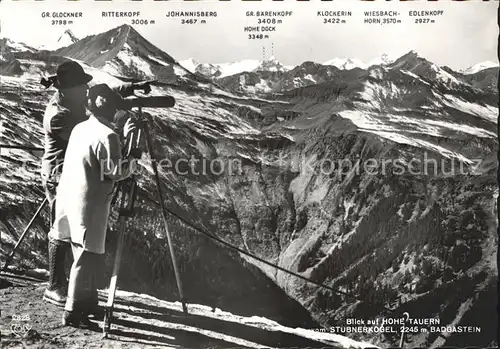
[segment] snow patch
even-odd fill
[[[457,79],[447,72],[440,68],[436,65],[435,64],[431,64],[431,69],[435,71],[436,73],[436,78],[441,81],[448,83],[460,84],[460,83]]]
[[[266,80],[262,79],[260,79],[260,82],[255,85],[255,89],[260,92],[270,92],[271,90],[272,89],[268,86],[268,82]]]
[[[381,110],[385,109],[385,102],[382,100],[389,98],[398,98],[401,94],[401,89],[399,88],[391,82],[389,87],[383,86],[377,83],[373,83],[370,81],[363,83],[364,87],[363,91],[359,92],[358,95],[366,101],[369,108],[377,110]]]
[[[213,65],[218,67],[222,74],[218,77],[221,78],[237,74],[244,72],[251,72],[258,68],[262,62],[259,60],[248,59],[229,63],[219,63]]]
[[[340,335],[330,333],[327,331],[315,331],[310,329],[296,328],[292,328],[281,325],[275,321],[263,317],[257,316],[245,317],[233,314],[229,312],[218,309],[213,313],[210,307],[197,304],[188,304],[188,310],[190,314],[245,325],[264,330],[275,332],[281,332],[299,336],[333,346],[344,348],[380,348],[368,343],[355,341]],[[146,294],[139,294],[121,290],[116,290],[117,297],[124,298],[137,298],[141,299],[148,304],[152,303],[163,308],[182,312],[182,304],[179,302],[168,302],[151,296]],[[225,336],[224,339],[243,345],[258,348],[264,347],[251,342],[212,331],[206,330],[202,333],[200,329],[195,327],[190,327],[185,329],[193,332],[197,332],[216,338],[224,338],[218,336]],[[165,321],[166,326],[171,326]],[[118,307],[122,306],[117,304]]]
[[[392,124],[382,122],[382,119],[373,117],[370,113],[353,110],[351,111],[342,111],[338,113],[341,117],[349,119],[359,128],[366,131],[380,136],[391,141],[431,150],[439,153],[447,158],[455,158],[468,164],[473,162],[462,155],[432,143],[417,138],[420,134],[426,134],[438,136],[442,135],[441,128],[447,128],[459,132],[469,133],[474,136],[491,137],[496,137],[493,132],[465,125],[453,124],[438,120],[415,120],[402,116],[387,114],[387,121],[392,121]],[[408,133],[415,133],[417,137],[408,137]],[[409,127],[411,125],[413,129]]]
[[[160,64],[160,65],[169,66],[170,66],[170,64],[151,55],[148,55],[148,58]]]
[[[149,64],[139,57],[136,56],[131,50],[130,46],[125,43],[124,50],[119,51],[115,59],[123,63],[126,67],[136,69],[141,72],[150,77],[154,77],[154,75]]]
[[[443,129],[451,130],[462,133],[466,133],[478,137],[483,137],[487,138],[496,137],[496,133],[483,129],[463,124],[454,123],[431,119],[416,119],[394,114],[386,114],[387,118],[396,126],[402,127],[406,130],[409,131],[405,126],[410,125],[416,129],[412,132],[417,132],[427,134],[434,136],[443,136]]]
[[[479,117],[484,118],[493,122],[497,124],[498,112],[498,108],[493,106],[487,105],[481,105],[476,103],[472,103],[464,100],[458,97],[448,94],[443,95],[443,96],[433,92],[434,96],[440,100],[444,104],[448,106],[464,112],[466,113],[475,115]]]
[[[197,61],[191,58],[184,60],[179,62],[179,64],[185,68],[192,73],[195,73],[196,69],[196,68],[200,63]]]
[[[185,70],[184,70],[180,67],[176,65],[174,65],[174,72],[177,76],[182,77],[186,76],[186,74],[187,74]]]
[[[420,77],[412,72],[405,70],[401,70],[401,72],[412,77],[417,78],[415,79],[420,79]]]
[[[403,132],[407,134],[413,133],[417,136],[420,134],[425,134],[433,136],[442,136],[451,130],[458,133],[462,133],[477,137],[491,138],[496,137],[496,133],[488,130],[472,126],[444,121],[437,119],[417,119],[394,114],[384,114],[385,118],[381,118],[377,113],[371,113],[367,111],[363,112],[358,110],[348,110],[337,113],[342,117],[351,120],[358,128],[373,132],[383,131],[388,133],[391,132],[395,134]]]
[[[410,138],[406,136],[392,132],[378,131],[371,131],[374,133],[382,137],[387,139],[401,144],[405,144],[428,149],[439,153],[443,156],[450,159],[455,158],[467,164],[472,164],[473,161],[458,153],[449,150],[445,148],[431,143],[417,138]]]
[[[375,68],[377,69],[370,69],[369,74],[370,77],[381,80],[383,77],[383,70],[379,68]]]
[[[314,83],[316,83],[316,81],[312,75],[310,74],[308,74],[304,76],[304,79],[309,80]]]
[[[349,200],[343,200],[344,209],[345,211],[344,218],[347,222],[349,210],[355,206],[355,198],[354,196]]]

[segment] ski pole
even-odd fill
[[[152,144],[150,135],[148,127],[146,123],[143,124],[143,129],[146,140],[148,151],[150,155],[159,199],[164,226],[167,237],[168,244],[175,275],[180,297],[184,313],[187,315],[188,311],[184,297],[183,292],[182,284],[173,247],[173,244],[170,232],[168,226],[166,214],[166,210],[164,206],[164,202],[162,193],[158,171],[156,159],[153,152]],[[142,112],[139,108],[139,110],[142,115]]]
[[[20,237],[13,249],[7,258],[5,263],[3,267],[2,268],[2,272],[4,272],[5,271],[12,260],[15,253],[17,249],[27,234],[27,233],[33,224],[35,220],[39,215],[41,211],[44,206],[48,201],[48,200],[49,199],[45,198],[35,213],[23,232]]]

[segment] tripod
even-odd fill
[[[120,183],[117,189],[117,194],[121,194],[118,224],[118,240],[117,242],[115,256],[108,294],[108,299],[105,307],[104,314],[103,334],[105,338],[107,338],[110,328],[114,302],[120,268],[123,247],[125,223],[133,214],[133,207],[137,194],[137,183],[133,177]]]
[[[133,208],[137,194],[137,183],[133,177],[120,183],[117,189],[121,195],[119,217],[118,243],[117,241],[113,270],[108,293],[108,298],[104,312],[103,337],[107,339],[110,330],[113,312],[113,308],[121,262],[124,236],[125,220],[133,216]],[[140,131],[144,132],[148,152],[151,158],[155,181],[161,207],[161,211],[173,266],[175,275],[184,313],[187,314],[188,312],[183,293],[182,285],[173,247],[172,239],[168,227],[166,213],[157,165],[157,162],[153,152],[152,143],[147,123],[141,119],[140,126]],[[129,152],[138,145],[129,145]],[[142,117],[142,111],[139,107],[139,113]]]

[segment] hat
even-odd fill
[[[99,84],[91,87],[88,92],[88,98],[90,101],[89,105],[89,109],[93,112],[101,108],[107,108],[120,109],[123,103],[123,99],[120,94],[113,90],[106,84]]]
[[[81,65],[74,61],[68,61],[63,63],[58,67],[56,75],[56,79],[54,83],[54,87],[58,89],[62,89],[74,87],[80,85],[86,84],[94,78],[90,75],[85,73]]]

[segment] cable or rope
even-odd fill
[[[177,214],[165,208],[166,211],[180,220],[185,224],[195,230],[224,245],[245,255],[261,262],[267,265],[294,276],[308,282],[329,290],[335,293],[340,294],[357,301],[363,301],[345,292],[312,280],[294,272],[267,261],[261,258],[230,244],[214,235],[201,229],[201,228],[195,226]],[[43,148],[33,147],[28,146],[6,145],[0,144],[0,148],[7,148],[29,150],[43,150]],[[148,201],[153,203],[158,206],[162,206],[155,200],[150,198],[146,192],[144,196]],[[393,311],[393,310],[384,306],[383,308],[388,311]]]
[[[345,292],[312,280],[301,275],[272,263],[239,248],[219,238],[211,233],[207,232],[200,228],[195,226],[191,223],[180,216],[176,213],[171,211],[166,208],[165,210],[169,213],[177,218],[185,224],[195,230],[205,235],[211,239],[215,240],[226,246],[243,254],[259,261],[267,265],[286,273],[318,286],[329,290],[335,293],[343,295],[354,300],[362,302],[367,302]],[[146,200],[160,207],[160,205],[157,201],[149,197],[148,193],[142,190],[143,193],[142,197]],[[388,312],[394,312],[396,309],[387,308],[385,305],[381,307]],[[440,331],[437,336],[442,338],[447,339]],[[430,326],[419,325],[424,328],[430,329]]]
[[[18,145],[14,145],[0,144],[0,150],[1,148],[12,149],[28,150],[37,151],[43,151],[44,149],[45,148],[29,146]]]
[[[267,261],[261,258],[230,244],[214,235],[194,225],[176,213],[165,208],[165,211],[169,213],[181,221],[188,226],[213,240],[214,240],[228,247],[260,262],[293,276],[331,291],[335,293],[343,295],[353,300],[362,302],[366,302],[352,295],[334,288],[315,281],[289,270]],[[0,144],[0,148],[17,149],[25,150],[42,151],[45,149],[38,147],[15,145],[10,145]],[[159,202],[149,197],[148,193],[143,190],[144,193],[143,198],[152,203],[158,206],[161,206]],[[385,306],[381,307],[388,312],[392,312],[396,309],[391,309]],[[440,333],[437,335],[443,338],[447,338]]]
[[[329,290],[335,293],[343,295],[354,300],[364,302],[363,300],[359,299],[352,295],[334,288],[315,281],[289,270],[267,261],[261,258],[230,244],[222,239],[200,228],[195,226],[191,223],[180,216],[178,214],[167,209],[164,209],[169,213],[177,218],[185,224],[195,230],[205,235],[211,239],[215,240],[224,245],[245,255],[261,262],[267,265],[294,276],[308,282]],[[159,203],[155,200],[150,198],[148,194],[143,190],[142,190],[144,194],[142,195],[146,200],[159,206]],[[387,307],[383,306],[384,309],[390,312],[395,311]]]

